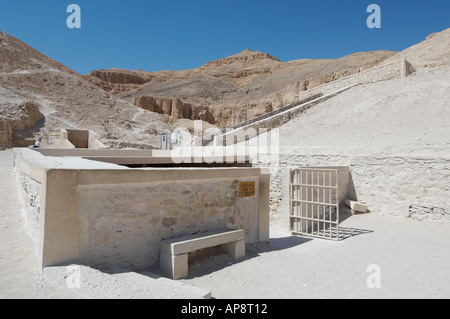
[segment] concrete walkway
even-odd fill
[[[247,246],[247,256],[241,261],[235,263],[228,255],[216,252],[191,263],[189,277],[177,282],[189,286],[194,286],[211,292],[213,298],[259,299],[274,298],[296,299],[303,298],[450,298],[450,226],[394,218],[372,214],[350,216],[340,226],[348,238],[338,242],[289,236],[276,222],[271,225],[271,242]],[[39,272],[31,241],[25,235],[12,167],[12,151],[0,151],[0,249],[0,298],[80,298],[80,294],[43,278]],[[161,271],[157,268],[149,270],[157,274]]]

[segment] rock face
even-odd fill
[[[169,123],[173,123],[180,119],[201,120],[213,124],[216,122],[214,116],[208,107],[204,106],[194,106],[188,103],[182,102],[179,98],[156,97],[155,97],[145,95],[132,98],[130,102],[137,106],[149,111],[163,114],[166,119]]]
[[[5,148],[14,145],[14,146],[25,147],[33,144],[35,140],[34,140],[33,136],[28,136],[26,129],[31,129],[39,123],[44,118],[42,113],[40,112],[37,104],[33,102],[25,102],[20,104],[4,104],[0,110],[0,148]]]
[[[221,59],[209,62],[203,66],[192,70],[151,72],[114,69],[93,71],[85,77],[109,92],[138,106],[164,115],[170,123],[180,119],[202,120],[223,128],[231,126],[298,101],[299,92],[372,67],[396,54],[388,51],[365,52],[353,54],[339,59],[313,60],[297,60],[284,63],[267,53],[257,52],[248,49],[240,53]],[[172,100],[172,111],[164,101]],[[174,101],[178,101],[177,110],[173,110]],[[180,108],[187,111],[180,112]]]
[[[112,93],[123,92],[138,89],[141,85],[151,81],[151,77],[146,74],[142,72],[136,71],[129,71],[122,69],[111,69],[109,70],[104,70],[92,71],[89,76],[83,76],[87,79],[99,86],[104,90]]]
[[[51,146],[61,128],[91,130],[97,133],[104,144],[114,147],[158,148],[160,143],[160,133],[172,131],[178,123],[190,123],[199,121],[225,128],[256,117],[298,101],[300,92],[395,59],[406,58],[414,67],[429,68],[450,64],[448,45],[450,38],[450,28],[439,33],[430,35],[426,40],[399,53],[380,51],[355,53],[338,59],[311,60],[307,59],[284,62],[266,53],[247,50],[229,57],[209,62],[193,70],[152,72],[117,69],[92,71],[89,75],[81,75],[35,50],[19,40],[0,31],[0,147],[28,145],[37,136],[43,137],[43,145]]]
[[[147,111],[108,93],[87,80],[82,76],[30,47],[19,40],[0,31],[0,147],[32,145],[36,137],[41,137],[43,147],[59,146],[59,132],[60,128],[90,130],[96,132],[104,144],[113,147],[159,148],[160,144],[160,133],[173,130],[163,115]],[[104,79],[108,81],[124,83],[128,86],[138,86],[145,82],[137,75],[118,72],[113,72]],[[104,81],[98,77],[98,82]]]
[[[198,107],[193,106],[187,103],[183,103],[179,98],[161,98],[144,95],[132,98],[130,102],[139,107],[152,112],[163,114],[166,119],[171,123],[175,122],[179,119],[202,120],[211,124],[215,124],[215,120],[214,117],[207,107],[202,106]]]

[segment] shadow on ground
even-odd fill
[[[225,269],[235,264],[241,263],[257,257],[264,253],[283,250],[293,248],[314,240],[325,240],[332,241],[329,239],[323,239],[315,237],[307,237],[292,235],[287,231],[285,236],[279,233],[277,237],[273,236],[269,241],[260,243],[246,245],[246,256],[236,261],[219,246],[200,250],[190,253],[188,261],[189,269],[189,275],[185,279],[191,279],[197,277],[207,276],[212,274],[217,271]],[[349,238],[373,232],[372,230],[368,230],[349,227],[345,227],[339,226],[339,241],[345,240]],[[150,272],[158,276],[165,277],[169,277],[156,265],[150,270]],[[352,215],[344,211],[340,219],[341,222]]]

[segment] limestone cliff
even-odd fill
[[[172,123],[178,119],[202,120],[225,128],[298,101],[299,92],[372,67],[396,54],[388,51],[364,52],[350,55],[339,59],[311,60],[307,59],[283,62],[267,53],[253,51],[247,48],[242,52],[228,57],[208,62],[199,68],[181,71],[164,71],[158,72],[132,71],[117,69],[92,71],[86,78],[115,95],[125,99],[136,105],[165,115],[166,119]],[[158,98],[161,101],[177,101],[183,111],[170,112],[168,106],[162,111],[162,102],[157,103]],[[192,111],[185,111],[186,107]]]

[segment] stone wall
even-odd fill
[[[299,116],[310,108],[323,102],[349,89],[350,87],[342,88],[338,91],[323,96],[320,94],[311,99],[302,100],[303,102],[296,103],[279,110],[272,112],[237,125],[233,128],[224,130],[219,134],[215,134],[204,141],[204,145],[208,145],[211,138],[213,140],[212,145],[217,146],[227,146],[235,144],[234,139],[237,138],[237,142],[243,141],[239,138],[247,135],[249,139],[255,137],[262,133],[275,129],[288,122],[292,119]]]
[[[158,262],[160,242],[165,239],[223,228],[244,229],[247,244],[269,240],[269,186],[268,174],[261,169],[228,167],[212,168],[140,168],[132,169],[115,164],[90,160],[76,156],[72,157],[67,153],[97,154],[105,151],[73,150],[41,150],[47,156],[31,149],[15,149],[15,165],[24,201],[23,205],[30,221],[30,235],[35,245],[40,269],[50,266],[71,263],[79,263],[93,267],[106,264],[114,264],[133,270],[148,268]],[[134,151],[113,151],[120,159],[141,158],[149,152],[138,154]],[[254,192],[250,194],[241,194],[240,189],[241,182],[254,183]]]
[[[258,218],[257,213],[258,197],[239,198],[239,183],[245,181],[253,181],[258,184],[255,178],[227,178],[202,180],[123,184],[111,185],[84,185],[77,187],[80,222],[81,263],[86,265],[113,264],[128,268],[147,268],[159,260],[159,244],[161,240],[178,236],[227,227],[244,230],[247,242],[258,243]]]
[[[87,130],[72,130],[60,129],[59,144],[60,149],[55,152],[61,153],[61,149],[79,149],[89,149],[88,154],[93,149],[102,149],[107,148],[99,139],[99,135],[93,131]],[[69,156],[74,154],[68,153]]]
[[[393,216],[446,223],[450,223],[450,158],[444,158],[397,156],[343,155],[329,154],[302,154],[301,150],[296,154],[280,154],[280,159],[278,163],[268,162],[264,156],[259,156],[254,162],[256,166],[266,166],[271,168],[270,207],[272,216],[284,218],[289,214],[288,190],[289,186],[289,172],[290,168],[325,166],[347,166],[350,172],[348,193],[349,199],[357,200],[367,205],[371,212]]]
[[[263,115],[238,124],[225,130],[214,137],[214,145],[230,145],[233,136],[244,134],[241,132],[251,131],[256,133],[251,136],[257,136],[261,129],[268,130],[279,127],[289,121],[293,118],[297,117],[310,108],[331,98],[343,92],[356,85],[381,81],[389,80],[394,78],[406,76],[414,71],[412,67],[407,61],[403,59],[383,65],[349,76],[341,78],[332,82],[321,85],[300,93],[300,101]],[[208,144],[207,141],[204,145]]]
[[[411,65],[406,60],[402,59],[367,70],[362,72],[338,79],[332,82],[321,85],[308,90],[300,92],[300,99],[307,99],[313,96],[316,96],[320,94],[325,95],[339,90],[346,87],[350,87],[356,85],[388,80],[399,77],[406,76],[414,71]]]
[[[68,139],[72,145],[76,148],[88,148],[89,146],[89,131],[87,130],[73,130],[67,129],[68,137]]]

